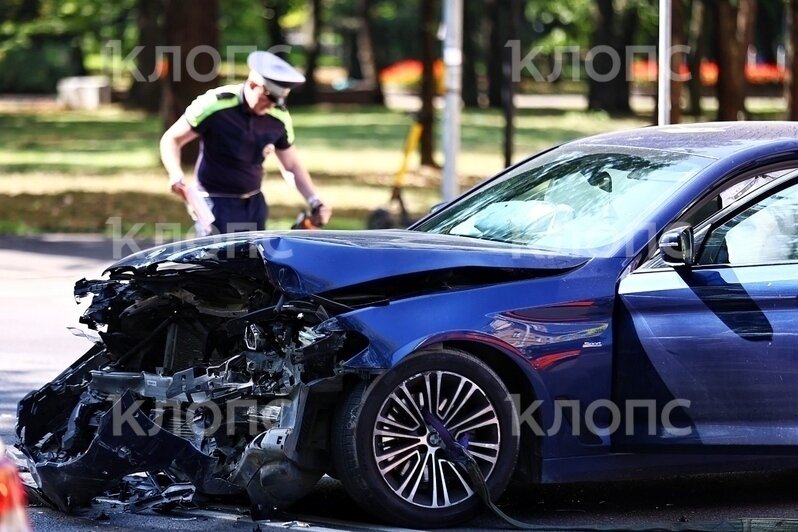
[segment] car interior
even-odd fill
[[[766,198],[745,210],[713,231],[709,236],[699,264],[724,264],[737,265],[785,262],[798,260],[798,185],[794,185]]]

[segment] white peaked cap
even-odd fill
[[[256,51],[249,54],[247,64],[250,70],[261,76],[265,80],[269,80],[286,88],[292,88],[305,83],[305,77],[290,64],[274,54],[266,51]]]

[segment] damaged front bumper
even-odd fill
[[[362,337],[342,328],[332,313],[310,298],[291,300],[254,267],[230,267],[229,258],[219,271],[204,265],[112,271],[109,280],[77,282],[75,296],[93,298],[81,321],[99,333],[100,340],[81,358],[49,384],[25,397],[18,405],[17,447],[23,452],[42,498],[64,512],[90,503],[93,497],[117,490],[124,477],[139,473],[166,480],[177,488],[188,484],[204,495],[246,494],[259,511],[285,507],[308,493],[330,466],[329,429],[344,378],[340,363],[366,348]]]

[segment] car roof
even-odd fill
[[[789,141],[798,141],[798,122],[770,121],[750,122],[718,122],[657,126],[612,132],[589,137],[568,143],[574,147],[579,145],[596,146],[610,146],[644,148],[651,148],[720,159],[746,149]]]

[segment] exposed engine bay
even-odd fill
[[[329,469],[329,431],[336,398],[343,386],[344,374],[339,363],[365,349],[364,337],[340,327],[332,311],[310,297],[293,299],[277,289],[255,247],[241,243],[226,251],[227,256],[182,263],[161,262],[144,268],[112,267],[106,280],[79,281],[75,287],[76,299],[92,298],[80,321],[99,335],[93,347],[52,382],[21,401],[18,410],[18,446],[26,456],[42,498],[64,511],[89,504],[92,498],[116,487],[124,476],[142,472],[159,479],[160,487],[188,484],[207,496],[246,493],[254,506],[266,509],[283,507],[305,495]]]

